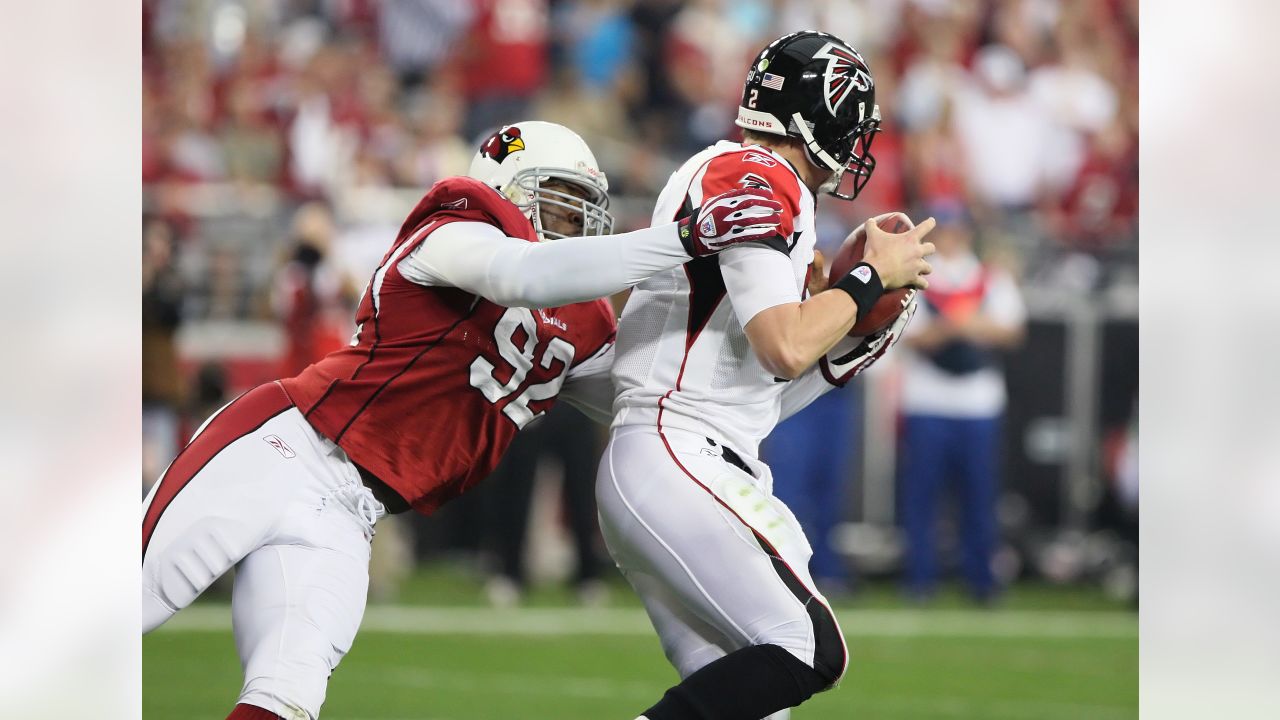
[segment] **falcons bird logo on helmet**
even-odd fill
[[[827,109],[834,116],[842,103],[850,94],[850,86],[855,87],[860,91],[865,92],[872,88],[872,81],[865,62],[860,54],[849,48],[833,43],[828,43],[813,56],[828,60],[824,75],[825,101]]]
[[[512,153],[526,149],[520,128],[512,126],[502,128],[490,137],[482,146],[480,151],[481,155],[492,159],[496,162],[500,163]]]

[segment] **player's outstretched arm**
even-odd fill
[[[399,266],[403,275],[423,285],[459,287],[502,305],[524,307],[556,307],[615,294],[663,271],[677,267],[695,257],[703,257],[743,243],[765,239],[776,234],[782,208],[767,189],[736,190],[708,199],[694,214],[682,221],[617,235],[566,238],[537,244],[505,236],[499,229],[483,223],[455,222],[439,228]]]
[[[777,376],[788,379],[798,378],[842,339],[860,316],[859,310],[869,311],[884,290],[907,286],[924,287],[928,285],[924,276],[932,270],[925,258],[934,251],[933,244],[922,240],[936,223],[930,218],[907,233],[887,234],[874,223],[868,223],[868,241],[864,262],[855,267],[847,277],[837,280],[831,288],[802,302],[797,301],[775,304],[754,314],[744,325],[745,332],[762,365]],[[783,266],[770,271],[762,269],[752,275],[766,277],[783,272]],[[730,274],[726,272],[726,287],[731,284]],[[785,257],[772,262],[787,263]]]

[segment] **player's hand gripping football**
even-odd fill
[[[841,386],[874,364],[901,338],[917,309],[917,291],[913,289],[903,298],[903,310],[889,327],[865,338],[850,351],[842,353],[833,358],[840,350],[834,349],[820,360],[824,373],[837,385]]]
[[[687,253],[694,258],[712,255],[734,245],[745,242],[765,240],[777,233],[783,207],[766,188],[748,188],[728,192],[706,199],[701,206],[679,222],[678,233]]]
[[[867,241],[863,260],[874,267],[886,291],[902,287],[928,288],[928,281],[923,277],[933,270],[925,258],[935,252],[935,245],[923,239],[937,224],[932,216],[907,232],[894,234],[884,231],[873,219],[865,223]]]

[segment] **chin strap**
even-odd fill
[[[821,161],[829,170],[842,174],[845,167],[838,162],[818,144],[810,128],[799,112],[792,114],[792,120],[810,152]]]
[[[847,164],[841,164],[818,143],[812,131],[799,112],[795,112],[791,119],[810,154],[810,162],[815,156],[825,168],[833,171],[833,176],[826,181],[819,187],[819,191],[844,200],[853,200],[857,194],[857,180],[855,176],[855,191],[851,194],[846,194],[839,191],[843,176],[848,168]],[[871,118],[879,122],[881,118],[878,104],[873,106]]]

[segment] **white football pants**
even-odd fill
[[[144,502],[142,589],[142,627],[145,634],[188,605],[225,571],[236,566],[232,610],[233,628],[245,679],[239,702],[264,708],[290,720],[315,720],[323,703],[329,675],[350,648],[365,609],[371,541],[377,519],[386,514],[343,451],[309,425],[275,382],[247,392],[211,417],[170,466]]]
[[[602,531],[611,555],[641,598],[667,657],[682,678],[734,650],[757,644],[777,644],[836,682],[847,667],[847,653],[842,634],[826,600],[816,589],[807,567],[812,551],[798,522],[784,504],[771,494],[772,476],[764,462],[742,456],[750,474],[723,459],[723,447],[693,432],[644,426],[624,426],[613,430],[598,472],[597,493]]]

